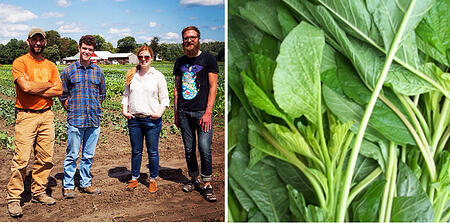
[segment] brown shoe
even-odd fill
[[[147,181],[149,184],[148,191],[151,193],[156,193],[157,191],[157,185],[156,180],[153,180],[147,179]]]
[[[21,206],[19,201],[13,201],[9,202],[7,206],[8,206],[8,211],[11,217],[18,218],[16,217],[21,217],[23,215]]]
[[[72,189],[64,189],[63,195],[64,199],[73,199],[75,196],[74,190]]]
[[[101,192],[101,190],[92,186],[91,186],[84,188],[80,187],[79,190],[80,188],[80,192],[84,193],[93,194],[100,194]]]
[[[131,191],[137,188],[138,184],[138,180],[134,179],[133,179],[129,181],[128,182],[128,183],[125,189],[125,190],[130,191]]]
[[[56,200],[49,196],[45,193],[35,196],[32,197],[32,202],[35,203],[39,203],[47,205],[54,205],[56,202]]]

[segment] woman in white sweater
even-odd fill
[[[143,141],[144,137],[149,159],[149,170],[150,174],[147,180],[149,184],[148,189],[150,193],[155,193],[157,189],[156,179],[158,175],[159,160],[158,147],[159,137],[162,124],[162,114],[169,105],[169,99],[166,81],[163,74],[150,66],[154,55],[151,48],[144,45],[139,49],[138,54],[139,64],[127,72],[125,88],[122,99],[122,113],[128,120],[128,125],[132,150],[131,167],[132,178],[126,187],[127,190],[134,190],[138,185],[138,181],[140,174],[141,160],[142,162]]]

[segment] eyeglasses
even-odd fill
[[[151,56],[147,55],[145,56],[138,56],[139,61],[140,60],[143,60],[145,57],[145,60],[150,60]]]
[[[197,39],[199,37],[197,36],[187,36],[183,38],[184,41],[193,40]]]

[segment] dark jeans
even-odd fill
[[[188,168],[189,176],[193,177],[197,177],[199,175],[198,166],[196,155],[196,133],[198,137],[198,149],[200,154],[201,168],[201,176],[203,181],[211,181],[212,169],[212,162],[211,145],[213,132],[212,128],[207,132],[205,132],[201,129],[200,120],[204,113],[204,111],[192,111],[178,110],[179,123],[181,132],[185,150],[185,156]]]
[[[159,137],[162,125],[162,119],[160,118],[156,120],[150,119],[149,117],[145,118],[136,118],[128,119],[128,125],[132,150],[131,164],[132,168],[132,178],[135,179],[139,178],[140,174],[140,170],[142,158],[143,144],[143,140],[145,136],[145,139],[149,161],[150,177],[151,179],[155,179],[158,175],[159,160],[158,147]]]

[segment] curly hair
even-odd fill
[[[83,42],[85,45],[94,46],[95,49],[96,45],[96,41],[94,36],[90,35],[85,35],[81,37],[79,41],[79,46],[81,46]]]

